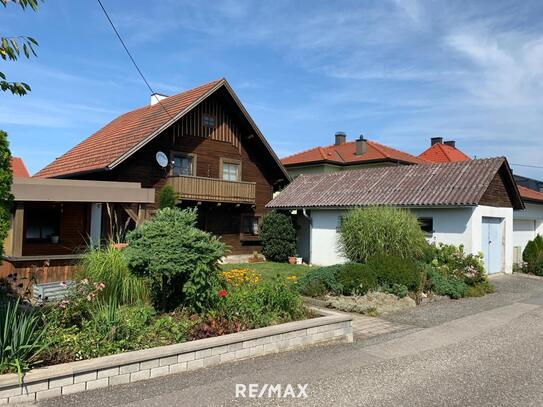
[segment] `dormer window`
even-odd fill
[[[213,128],[215,127],[215,117],[211,115],[207,114],[204,114],[202,119],[202,123],[204,127]]]

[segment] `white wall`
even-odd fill
[[[518,251],[520,256],[528,241],[533,239],[538,234],[543,235],[543,204],[538,204],[526,203],[526,209],[522,211],[514,211],[513,216],[514,223],[513,234],[513,243],[514,249]]]
[[[331,265],[345,262],[347,260],[338,252],[338,235],[337,228],[339,224],[339,218],[345,212],[341,210],[311,210],[310,214],[312,222],[310,238],[310,246],[311,254],[310,263],[317,265]]]
[[[444,208],[410,209],[418,217],[432,217],[434,232],[429,241],[458,245],[462,244],[467,253],[478,254],[481,250],[482,217],[492,217],[503,218],[503,271],[511,273],[513,260],[513,210],[509,208],[499,208],[484,206],[479,206],[472,208]],[[317,265],[328,265],[342,263],[347,260],[338,252],[338,225],[340,217],[346,211],[340,210],[321,210],[311,210],[310,215],[312,222],[309,235],[310,247],[310,263]]]

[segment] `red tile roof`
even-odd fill
[[[173,120],[172,117],[176,117],[227,81],[220,79],[202,85],[179,94],[162,99],[159,103],[142,107],[121,115],[38,172],[35,176],[40,177],[55,177],[78,173],[104,169],[127,154],[145,140]]]
[[[543,203],[543,193],[533,190],[523,186],[517,184],[521,196],[524,200],[531,201],[535,201]]]
[[[398,161],[403,163],[422,164],[428,163],[426,160],[375,142],[367,140],[367,151],[361,155],[356,155],[356,141],[346,142],[339,145],[332,145],[324,147],[316,147],[285,157],[281,161],[284,166],[291,166],[312,163],[326,163],[344,165],[349,165],[367,162]]]
[[[524,206],[516,188],[507,162],[504,157],[487,159],[471,160],[463,162],[420,165],[377,167],[346,171],[340,171],[324,174],[300,175],[269,203],[266,207],[280,209],[317,208],[345,208],[376,205],[386,205],[416,207],[421,206],[458,206],[477,205],[497,173],[504,167],[510,178],[512,207],[523,210]]]
[[[419,155],[418,157],[434,163],[443,163],[450,162],[465,161],[470,160],[470,157],[465,154],[461,151],[455,148],[445,144],[440,143],[436,143]]]
[[[10,165],[13,173],[14,178],[15,177],[22,177],[26,178],[31,176],[30,175],[21,157],[11,157]]]

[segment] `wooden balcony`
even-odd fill
[[[255,182],[228,181],[220,179],[190,176],[169,176],[168,182],[177,194],[180,200],[204,201],[231,203],[236,203],[255,204],[256,186]]]

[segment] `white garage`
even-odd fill
[[[543,194],[536,191],[526,191],[527,188],[519,187],[522,196],[525,203],[525,210],[514,210],[513,219],[513,237],[514,263],[519,263],[522,259],[522,253],[527,243],[534,238],[538,234],[543,235]]]
[[[512,272],[513,256],[513,209],[522,210],[524,206],[506,160],[502,158],[492,159],[420,166],[381,167],[332,173],[300,176],[266,206],[270,208],[297,210],[298,218],[298,249],[300,256],[312,264],[327,265],[345,262],[338,249],[339,222],[347,210],[354,207],[385,205],[402,207],[411,211],[420,219],[429,240],[457,245],[462,244],[467,252],[474,253],[483,252],[487,273]]]

